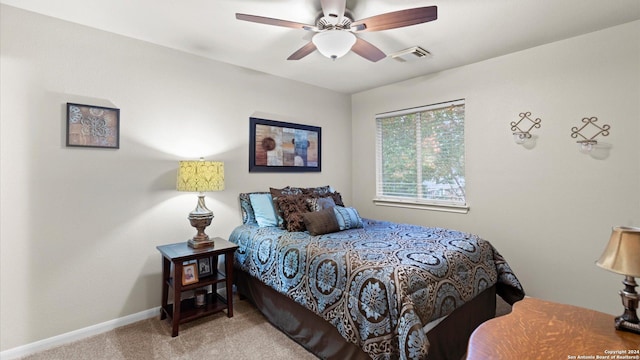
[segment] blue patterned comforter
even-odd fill
[[[497,283],[498,293],[511,304],[525,296],[522,287],[508,265],[490,243],[474,235],[447,229],[425,227],[364,219],[364,227],[318,236],[311,236],[305,232],[290,232],[274,227],[260,227],[248,224],[236,227],[229,240],[239,245],[234,261],[236,266],[324,318],[334,326],[345,339],[358,345],[374,359],[422,359],[428,353],[429,343],[423,327],[431,321],[445,316],[486,289]]]

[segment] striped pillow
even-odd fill
[[[355,208],[349,207],[336,206],[333,208],[340,230],[345,230],[355,228],[362,228],[363,224],[362,220]]]

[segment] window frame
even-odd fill
[[[465,99],[456,99],[458,100],[448,101],[406,109],[376,114],[375,118],[376,134],[375,140],[376,160],[376,194],[373,200],[375,205],[405,208],[439,211],[458,213],[468,213],[469,209],[468,197],[465,191],[464,204],[455,203],[447,201],[441,201],[430,199],[423,199],[381,195],[382,177],[382,137],[380,131],[380,120],[386,118],[395,117],[444,108],[450,106],[454,106],[465,105],[465,123],[466,121],[466,104]],[[463,166],[466,168],[466,135],[463,143],[465,150],[465,158]],[[467,177],[465,171],[465,190]]]

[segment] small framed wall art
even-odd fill
[[[106,148],[119,149],[120,113],[120,109],[71,103],[67,103],[67,122],[66,145],[72,147],[83,147]]]
[[[319,127],[261,119],[251,117],[250,122],[249,159],[249,172],[321,172],[321,128]]]

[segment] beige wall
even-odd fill
[[[594,263],[604,249],[613,225],[640,226],[640,61],[640,20],[620,26],[470,65],[352,95],[353,169],[353,202],[364,216],[434,226],[451,227],[479,234],[492,242],[508,260],[522,281],[528,295],[565,303],[575,304],[614,314],[623,313],[618,293],[623,277],[598,268]],[[467,196],[471,211],[466,215],[375,206],[372,202],[375,192],[375,114],[461,98],[466,99],[466,164]],[[575,140],[570,137],[572,127],[581,125],[582,117],[598,116],[599,123],[611,125],[611,134],[601,141],[612,145],[606,159],[596,159],[579,152]],[[536,146],[529,150],[513,143],[510,125],[525,110],[542,119],[542,127],[533,131],[538,137]]]
[[[208,194],[207,203],[216,216],[208,234],[225,237],[240,220],[236,193],[290,184],[335,186],[364,216],[473,231],[492,241],[514,267],[530,295],[616,313],[621,310],[617,294],[622,278],[592,265],[602,250],[612,225],[640,225],[640,151],[636,146],[640,133],[640,21],[495,59],[349,96],[332,92],[26,12],[2,5],[0,15],[0,288],[0,350],[4,350],[159,306],[160,260],[156,245],[186,240],[193,232],[185,216],[195,205],[195,196],[174,191],[177,160],[201,157],[226,162],[227,191]],[[464,215],[374,206],[374,113],[434,103],[459,98],[467,99],[467,173],[470,214]],[[248,117],[253,115],[323,127],[323,171],[319,174],[248,174]],[[121,108],[122,125],[120,150],[77,149],[64,147],[66,101]],[[595,116],[612,127],[611,135],[603,140],[612,145],[609,157],[601,161],[579,153],[569,130],[585,116]],[[512,142],[508,124],[523,110],[543,119],[536,148],[528,151]]]
[[[204,158],[225,161],[226,191],[208,194],[206,202],[216,215],[208,234],[225,237],[241,222],[237,193],[293,184],[308,186],[332,184],[350,201],[350,96],[337,93],[221,63],[23,11],[2,4],[0,18],[1,170],[0,349],[4,350],[156,307],[160,301],[160,257],[156,245],[184,241],[196,233],[185,217],[196,205],[196,195],[175,192],[175,176],[178,160]],[[248,174],[248,118],[253,115],[323,127],[323,173],[291,174]],[[121,108],[121,148],[117,150],[66,148],[64,142],[66,101]]]

